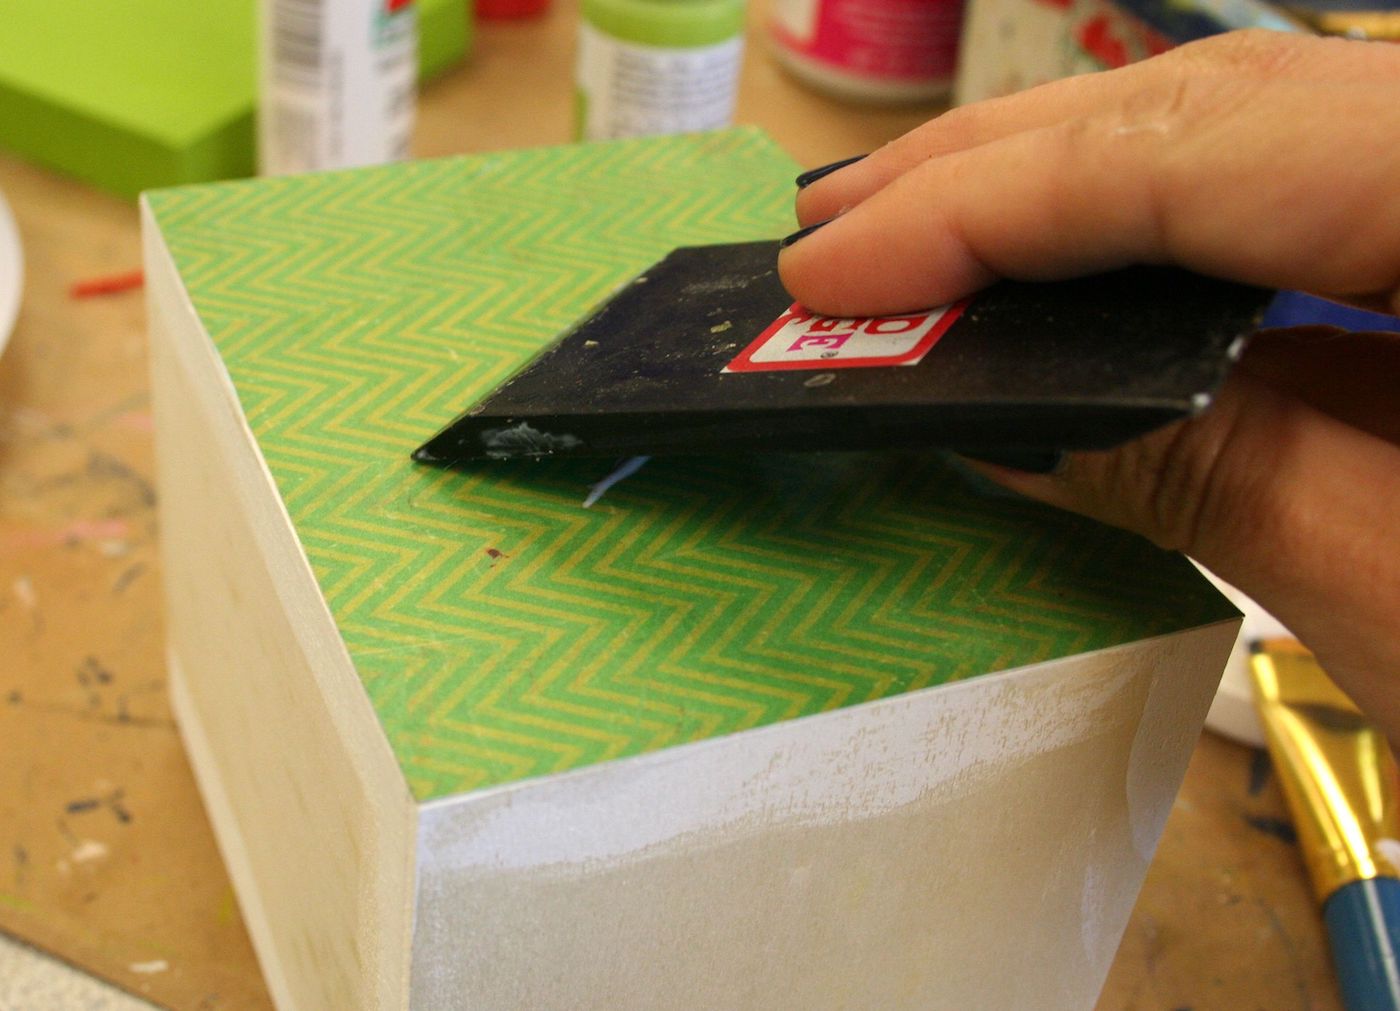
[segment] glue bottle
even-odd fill
[[[964,0],[773,0],[768,26],[774,55],[781,65],[801,81],[835,97],[858,101],[885,103],[928,101],[947,96],[955,74]]]
[[[262,174],[281,174],[382,163],[407,158],[414,118],[417,76],[417,14],[412,0],[263,0],[261,7],[260,102],[258,112],[259,167]]]
[[[586,140],[719,129],[732,123],[743,44],[744,0],[583,0],[576,66],[576,137]]]

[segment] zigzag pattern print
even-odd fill
[[[1184,562],[1138,540],[989,491],[938,454],[811,454],[657,459],[587,510],[581,500],[613,462],[501,463],[453,473],[412,464],[408,453],[599,301],[676,246],[774,237],[791,229],[791,177],[798,168],[755,130],[495,154],[322,175],[181,188],[149,199],[202,321],[215,341],[340,631],[414,794],[421,801],[670,746],[1218,620],[1231,613]]]

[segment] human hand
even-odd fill
[[[1370,308],[1400,311],[1400,47],[1248,31],[1205,40],[1121,70],[1064,80],[1023,93],[954,110],[800,192],[797,212],[802,225],[834,219],[782,251],[780,272],[793,297],[815,310],[842,317],[894,313],[955,300],[1001,277],[1046,281],[1140,262],[1172,263],[1225,278],[1328,295]],[[1300,636],[1344,689],[1398,742],[1400,734],[1400,336],[1308,328],[1258,334],[1210,411],[1111,452],[1072,454],[1053,476],[976,465],[995,480],[1026,495],[1142,533],[1163,546],[1185,551],[1255,598]]]

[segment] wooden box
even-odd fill
[[[1184,561],[1138,539],[986,489],[943,454],[813,454],[656,459],[589,509],[581,501],[613,461],[498,464],[451,472],[412,464],[409,451],[601,298],[677,245],[774,237],[791,228],[791,162],[755,131],[523,151],[324,175],[199,186],[148,194],[144,214],[172,689],[182,729],[273,994],[281,1008],[1087,1008],[1102,984],[1235,634],[1237,615]]]

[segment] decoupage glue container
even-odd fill
[[[868,102],[910,102],[934,100],[948,95],[955,72],[964,0],[773,0],[768,25],[774,54],[780,63],[801,81],[836,97]]]
[[[711,130],[727,126],[732,122],[743,44],[744,0],[582,0],[576,69],[576,134],[579,139],[590,140]]]
[[[259,171],[271,175],[361,166],[402,160],[408,156],[416,103],[417,73],[417,11],[413,0],[262,0],[260,23],[260,96],[257,122]]]

